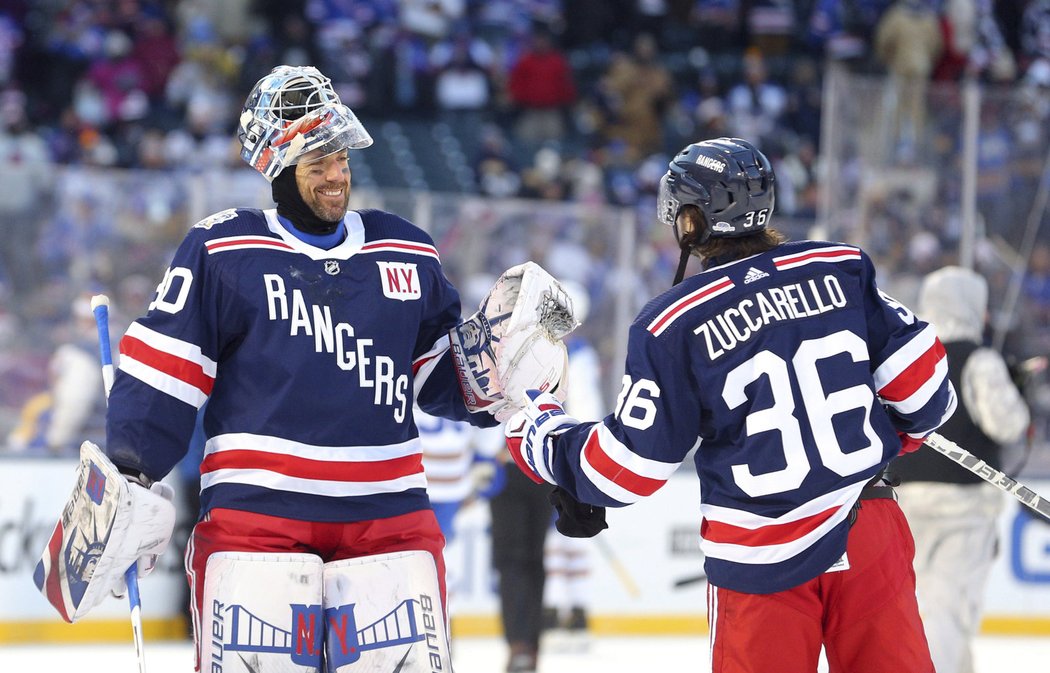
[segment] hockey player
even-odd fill
[[[937,673],[973,673],[972,643],[980,627],[986,583],[998,549],[998,517],[1005,504],[1003,492],[990,488],[971,472],[945,460],[927,446],[894,461],[889,468],[900,481],[900,503],[917,540],[915,565],[919,605]],[[998,352],[982,345],[988,305],[988,284],[976,271],[948,265],[924,277],[919,294],[919,310],[936,328],[949,356],[949,375],[961,397],[959,409],[939,432],[997,469],[1001,469],[1001,447],[1022,439],[1031,418],[1022,394],[1012,380],[1007,364]]]
[[[952,413],[956,403],[943,348],[931,327],[877,288],[872,261],[857,247],[819,241],[788,242],[768,225],[774,208],[775,176],[767,158],[745,139],[723,138],[689,145],[674,157],[658,191],[658,219],[675,229],[682,251],[676,282],[682,279],[690,254],[700,257],[704,269],[648,303],[630,327],[623,385],[613,413],[597,423],[577,423],[554,397],[532,391],[530,405],[507,423],[508,445],[520,467],[534,479],[559,484],[581,501],[604,506],[625,506],[659,489],[694,447],[701,500],[701,543],[709,579],[708,612],[712,668],[714,672],[763,671],[814,673],[823,644],[832,672],[933,672],[933,667],[916,605],[912,539],[891,488],[880,483],[880,475],[893,456],[914,448]]]
[[[328,79],[313,67],[279,66],[255,85],[239,119],[243,159],[271,181],[276,210],[228,209],[195,224],[177,251],[145,316],[134,322],[120,341],[120,364],[110,398],[105,453],[85,442],[78,484],[36,572],[37,584],[66,619],[73,622],[110,592],[124,590],[123,572],[137,557],[140,574],[167,545],[174,517],[162,479],[186,453],[198,409],[207,401],[203,422],[207,439],[201,468],[201,516],[185,551],[200,671],[235,671],[449,670],[442,535],[428,500],[412,404],[436,416],[492,427],[515,409],[514,391],[536,386],[558,391],[566,353],[559,339],[576,324],[558,284],[533,264],[505,272],[485,301],[485,309],[461,324],[459,295],[445,277],[430,235],[398,216],[377,210],[348,211],[351,175],[348,152],[368,147],[373,141],[351,110],[340,103]]]

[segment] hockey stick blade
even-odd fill
[[[957,444],[937,433],[932,433],[923,441],[926,445],[942,454],[1001,490],[1009,494],[1031,509],[1043,516],[1046,520],[1050,522],[1050,501],[1043,497],[1004,473],[994,468],[962,448]]]

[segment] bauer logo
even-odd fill
[[[1020,582],[1030,583],[1050,584],[1050,524],[1030,514],[1021,508],[1014,517],[1012,525],[1010,561],[1012,571]]]
[[[418,300],[421,296],[421,291],[416,264],[410,263],[378,261],[384,296],[402,301],[411,300]]]

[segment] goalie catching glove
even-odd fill
[[[472,412],[486,410],[503,423],[525,404],[525,391],[531,389],[554,393],[564,400],[567,354],[562,340],[579,324],[574,315],[571,298],[556,280],[536,263],[529,262],[511,268],[502,274],[481,304],[479,311],[450,332],[452,355],[467,407]]]
[[[136,562],[139,576],[143,577],[152,571],[158,557],[168,545],[175,522],[175,509],[172,503],[173,488],[158,481],[147,487],[122,474],[103,452],[91,442],[83,442],[75,487],[34,572],[34,582],[67,623],[83,617],[111,593],[120,597],[126,590],[124,574]]]

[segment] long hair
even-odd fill
[[[682,234],[680,245],[689,247],[691,254],[703,260],[717,259],[723,262],[740,259],[771,250],[786,241],[787,237],[774,228],[764,228],[752,234],[732,237],[717,237],[705,236],[708,225],[700,209],[694,206],[686,206],[683,210],[694,225],[692,231]]]

